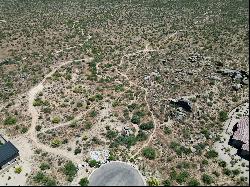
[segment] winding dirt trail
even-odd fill
[[[28,94],[28,110],[30,114],[32,119],[31,122],[31,126],[29,130],[26,135],[26,138],[30,139],[32,142],[33,146],[39,149],[41,149],[52,154],[64,157],[72,161],[77,164],[83,163],[80,156],[75,155],[64,150],[57,148],[53,148],[38,141],[37,137],[37,133],[35,128],[37,124],[39,116],[39,113],[33,105],[33,103],[38,93],[42,91],[43,89],[43,84],[46,80],[46,79],[50,77],[61,67],[69,64],[73,62],[73,61],[77,62],[85,60],[93,60],[91,59],[81,59],[77,60],[73,60],[64,62],[54,67],[52,71],[46,75],[42,81],[37,85],[35,87],[31,88]]]
[[[143,144],[143,146],[141,146],[139,150],[135,151],[137,152],[133,154],[131,158],[133,158],[139,154],[140,154],[142,149],[149,145],[149,144],[152,140],[155,134],[155,132],[158,126],[157,123],[156,119],[153,113],[150,108],[147,97],[148,95],[148,90],[145,88],[131,81],[127,75],[123,73],[120,72],[116,67],[115,69],[118,74],[126,78],[131,86],[132,85],[136,87],[138,87],[143,90],[144,90],[145,94],[144,99],[146,103],[148,109],[151,115],[153,121],[154,127],[153,132],[151,133],[149,138],[146,143]],[[146,48],[142,50],[139,50],[133,53],[126,54],[123,56],[122,57],[119,66],[121,66],[122,65],[124,61],[124,57],[128,57],[133,56],[139,53],[144,53],[158,51],[160,50],[148,49],[148,46],[146,46]]]

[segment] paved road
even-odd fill
[[[143,180],[141,175],[138,170],[129,165],[125,163],[119,162],[110,162],[110,163],[103,165],[92,173],[89,179],[90,183],[90,186],[145,186],[144,180]]]

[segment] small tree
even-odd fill
[[[223,111],[220,111],[219,114],[219,120],[222,122],[226,121],[228,119],[228,115],[227,112]]]
[[[164,129],[164,133],[168,135],[172,133],[172,131],[169,127],[165,127]]]
[[[144,157],[148,158],[148,159],[152,160],[156,158],[156,152],[153,148],[149,147],[143,149],[143,153]]]
[[[140,124],[140,116],[139,116],[135,114],[134,114],[131,119],[131,122],[134,124]]]
[[[147,180],[148,185],[151,186],[160,186],[160,183],[158,179],[154,178],[151,178]]]
[[[168,180],[163,181],[163,186],[172,186],[172,182],[171,181],[167,179]]]
[[[66,163],[63,169],[64,174],[67,176],[67,180],[71,182],[73,181],[73,179],[75,176],[77,172],[77,168],[71,161],[67,163]]]
[[[202,177],[202,181],[205,183],[203,184],[211,185],[209,184],[213,183],[213,178],[207,174],[203,174]]]
[[[22,168],[20,167],[16,167],[15,169],[15,173],[20,174],[22,172]]]
[[[17,121],[15,117],[9,116],[4,120],[4,125],[15,125]]]
[[[59,123],[60,122],[60,118],[56,116],[52,119],[52,123]]]
[[[200,182],[196,179],[192,178],[193,179],[190,179],[189,183],[188,181],[188,186],[200,186]]]
[[[47,163],[42,163],[40,166],[41,171],[42,170],[45,170],[50,169],[50,165]]]
[[[88,178],[86,177],[84,178],[82,178],[79,183],[80,186],[88,186],[89,182]]]
[[[210,159],[211,158],[215,158],[219,155],[218,154],[215,150],[209,150],[206,154],[205,156]]]
[[[147,123],[143,123],[140,125],[140,129],[145,130],[149,130],[154,128],[154,125],[152,121]]]
[[[93,160],[91,160],[88,162],[90,167],[96,167],[96,168],[100,167],[101,163],[99,161]]]

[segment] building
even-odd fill
[[[233,130],[233,135],[230,137],[229,144],[237,149],[237,155],[238,155],[244,159],[249,160],[249,117],[243,117],[239,122],[234,125]]]
[[[19,156],[19,150],[9,141],[5,142],[1,142],[0,149],[0,170],[7,166],[8,165],[14,162]]]

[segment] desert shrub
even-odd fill
[[[139,116],[135,114],[134,113],[131,119],[131,122],[134,124],[140,124],[140,116]]]
[[[101,163],[98,161],[94,160],[90,160],[88,163],[90,167],[94,167],[97,168],[101,166]]]
[[[167,135],[172,133],[172,131],[169,127],[165,127],[164,129],[164,133],[167,134]]]
[[[74,154],[76,155],[80,153],[81,153],[81,149],[79,147],[74,150]]]
[[[183,171],[177,175],[176,180],[178,184],[183,184],[181,183],[186,182],[187,178],[189,177],[189,173],[187,171]]]
[[[202,177],[202,181],[205,183],[203,184],[211,185],[209,184],[213,183],[213,178],[207,174],[203,174]]]
[[[210,159],[211,158],[215,158],[219,155],[218,154],[215,150],[209,150],[206,154],[205,156]]]
[[[173,180],[175,180],[177,176],[177,174],[176,170],[172,168],[170,172],[170,178]]]
[[[59,147],[61,145],[61,141],[57,139],[55,139],[51,142],[51,146],[54,148]]]
[[[225,168],[227,165],[228,164],[224,161],[222,160],[218,162],[218,165],[221,167]]]
[[[138,141],[144,141],[148,139],[148,135],[144,132],[145,131],[139,130],[137,137],[136,137]]]
[[[110,145],[111,148],[117,147],[121,145],[126,146],[128,148],[129,148],[134,145],[136,144],[137,140],[137,139],[134,135],[126,136],[121,135],[117,137]]]
[[[189,186],[200,186],[200,182],[196,179],[193,178],[189,180],[188,185]]]
[[[240,170],[236,169],[234,169],[233,171],[232,169],[232,173],[235,177],[236,176],[240,174]]]
[[[17,121],[17,119],[15,117],[9,116],[4,120],[4,125],[15,125]]]
[[[149,130],[154,128],[154,125],[152,121],[151,121],[147,123],[143,123],[140,125],[140,129],[143,130]]]
[[[137,108],[139,106],[135,103],[130,104],[132,105],[128,105],[128,108],[130,112],[131,112]]]
[[[77,172],[77,167],[72,163],[74,162],[69,161],[71,162],[67,162],[64,166],[63,171],[66,176],[67,176],[67,180],[71,182],[73,181],[73,179],[75,176]]]
[[[154,178],[151,178],[147,180],[147,184],[150,186],[160,186],[160,183],[158,179]]]
[[[203,161],[202,159],[202,164],[204,165],[208,165],[209,161],[208,163],[208,160],[204,159]]]
[[[228,176],[229,176],[233,173],[232,172],[231,170],[227,168],[223,168],[223,174],[224,174]]]
[[[33,106],[42,106],[44,104],[41,98],[36,98],[33,102]]]
[[[47,163],[42,163],[40,166],[41,171],[42,170],[45,170],[50,169],[50,165]]]
[[[44,186],[56,186],[57,182],[53,179],[51,179],[51,178],[47,176],[43,173],[39,171],[33,178],[33,179],[35,182],[40,184]]]
[[[117,137],[118,133],[117,131],[111,130],[107,130],[106,137],[111,140]]]
[[[83,178],[79,181],[79,185],[82,186],[88,186],[89,182],[88,178],[86,177],[84,178]]]
[[[36,131],[40,131],[42,127],[41,125],[38,125],[35,127]]]
[[[228,115],[227,112],[223,111],[220,111],[219,114],[219,120],[222,122],[226,121],[228,119]]]
[[[90,116],[92,117],[96,117],[97,116],[97,112],[94,110],[90,112]]]
[[[56,116],[54,118],[53,116],[52,123],[59,123],[60,122],[60,118]]]
[[[20,174],[22,172],[22,168],[20,167],[16,167],[15,169],[15,173]]]
[[[22,135],[23,134],[27,132],[28,130],[28,128],[27,127],[23,127],[21,130]]]
[[[152,160],[156,158],[156,152],[153,148],[149,147],[143,149],[143,153],[144,157],[148,158],[148,159]]]
[[[172,186],[172,182],[171,181],[167,179],[168,180],[163,181],[163,186]]]

